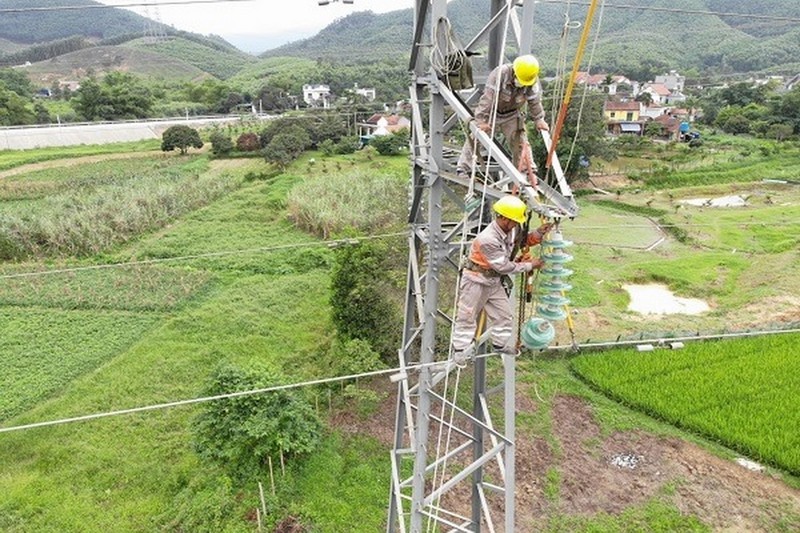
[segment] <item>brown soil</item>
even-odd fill
[[[618,431],[606,436],[602,434],[591,407],[584,399],[568,395],[558,395],[551,400],[554,445],[540,435],[517,432],[516,471],[516,520],[518,532],[538,531],[554,517],[591,516],[600,513],[618,515],[630,507],[643,505],[654,498],[673,506],[682,514],[694,516],[714,531],[745,532],[800,531],[800,492],[767,473],[752,471],[732,461],[721,458],[695,444],[678,438],[655,435],[643,430]],[[332,425],[343,432],[373,436],[391,450],[394,428],[395,393],[385,384],[378,384],[386,396],[377,413],[362,419],[352,412],[338,411],[331,415]],[[444,505],[469,515],[470,486],[464,482],[449,492]],[[536,396],[520,389],[517,394],[518,412],[531,412],[540,408]],[[548,471],[558,471],[560,480],[556,497],[546,495]],[[486,469],[488,477],[500,474],[491,467]]]

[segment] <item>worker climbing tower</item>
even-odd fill
[[[470,362],[471,392],[461,381],[463,364],[452,359],[449,333],[458,296],[459,261],[465,247],[488,222],[489,207],[496,200],[514,190],[540,218],[554,222],[577,215],[578,210],[547,132],[542,132],[545,145],[550,152],[549,179],[532,180],[517,169],[503,148],[475,125],[470,108],[481,97],[481,77],[472,73],[469,58],[484,49],[487,72],[510,58],[532,52],[533,0],[489,0],[486,25],[470,40],[457,40],[447,17],[447,0],[415,0],[413,44],[410,57],[412,120],[412,163],[409,211],[409,252],[403,338],[398,352],[400,371],[392,378],[398,385],[396,425],[392,455],[392,473],[387,532],[456,531],[515,531],[515,357],[487,353],[479,324],[476,355]],[[535,293],[537,314],[520,327],[521,339],[527,347],[546,347],[553,339],[553,321],[561,319],[568,289],[567,242],[554,230],[545,243],[545,267]],[[459,176],[447,154],[447,140],[455,127],[466,127],[488,161],[478,178]],[[505,43],[511,33],[515,42]]]

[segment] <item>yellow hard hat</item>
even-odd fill
[[[497,214],[521,224],[526,221],[526,212],[527,206],[518,196],[508,195],[501,198],[493,205],[493,209]]]
[[[523,55],[516,58],[513,63],[513,70],[518,83],[523,86],[531,86],[536,82],[540,69],[538,60],[532,55]]]

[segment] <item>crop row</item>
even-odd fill
[[[795,474],[800,473],[800,416],[800,360],[793,349],[800,339],[800,335],[786,334],[744,339],[691,344],[682,350],[658,350],[651,352],[617,350],[600,354],[587,354],[574,359],[572,367],[577,374],[601,390],[625,403],[678,426],[711,438],[753,458],[786,470]]]

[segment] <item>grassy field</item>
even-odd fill
[[[0,272],[0,427],[196,398],[220,363],[273,368],[294,382],[332,376],[337,370],[328,350],[334,338],[329,299],[333,252],[323,241],[294,225],[306,197],[324,197],[326,183],[341,187],[351,167],[364,189],[405,179],[406,157],[338,157],[344,178],[320,170],[320,154],[308,153],[283,174],[272,176],[261,159],[208,160],[206,156],[156,156],[150,164],[121,160],[19,174],[1,184],[0,211],[41,213],[69,191],[80,197],[139,187],[139,177],[151,173],[166,182],[227,183],[231,186],[184,211],[78,260],[67,253],[5,263]],[[382,530],[386,512],[389,472],[387,448],[372,437],[330,429],[319,451],[305,463],[289,464],[272,493],[267,467],[246,479],[233,479],[223,469],[201,459],[193,450],[191,424],[201,406],[186,406],[144,413],[0,434],[0,530],[15,532],[64,531],[152,531],[233,532],[256,531],[255,509],[260,507],[258,482],[265,486],[267,511],[263,527],[270,532],[284,517],[295,516],[325,532]],[[791,232],[797,218],[794,188],[772,193],[777,203],[756,202],[746,211],[725,211],[724,224],[709,209],[674,208],[677,199],[728,190],[672,189],[671,194],[626,190],[612,199],[626,207],[582,201],[581,217],[563,224],[566,239],[574,239],[573,303],[577,335],[609,337],[659,330],[712,329],[764,318],[753,313],[759,301],[797,308],[781,297],[796,295],[800,265]],[[592,354],[575,365],[599,364],[591,387],[571,374],[569,358],[526,358],[520,361],[520,382],[546,399],[537,410],[520,415],[520,426],[553,442],[555,426],[550,399],[562,393],[590,399],[605,430],[640,427],[662,434],[686,436],[682,432],[603,397],[596,389],[623,396],[619,368],[627,354]],[[545,530],[621,531],[633,523],[645,530],[705,530],[696,517],[682,514],[668,499],[653,499],[620,515],[555,516]],[[628,300],[620,285],[631,282],[663,282],[680,294],[707,297],[715,306],[709,316],[641,318],[625,310]],[[750,453],[754,448],[743,432],[748,412],[739,410],[723,436],[689,424],[686,406],[674,406],[683,426]],[[345,403],[339,387],[307,389],[306,395],[323,416]],[[313,217],[321,209],[335,208],[328,217],[347,221],[355,201],[321,203],[306,225],[315,232],[328,233]],[[765,380],[782,370],[776,357],[771,371],[754,371],[745,343],[735,367]],[[684,225],[690,240],[681,243],[670,237],[651,251],[645,251],[665,234],[658,226],[666,222]],[[380,230],[401,224],[407,196],[396,193],[398,221],[370,220]],[[651,408],[632,395],[625,400],[664,420],[675,422],[661,404]],[[90,146],[74,152],[39,151],[26,161],[86,155]],[[545,479],[554,507],[559,498],[559,475]],[[752,244],[749,216],[759,220],[757,248],[734,252]],[[776,397],[764,394],[761,410],[776,406]],[[674,380],[674,396],[694,381]],[[390,241],[402,258],[405,240]],[[770,463],[793,469],[764,452]],[[789,371],[782,385],[795,386]],[[685,366],[696,363],[687,351]],[[359,415],[370,424],[368,409]],[[403,285],[405,271],[396,276]]]

